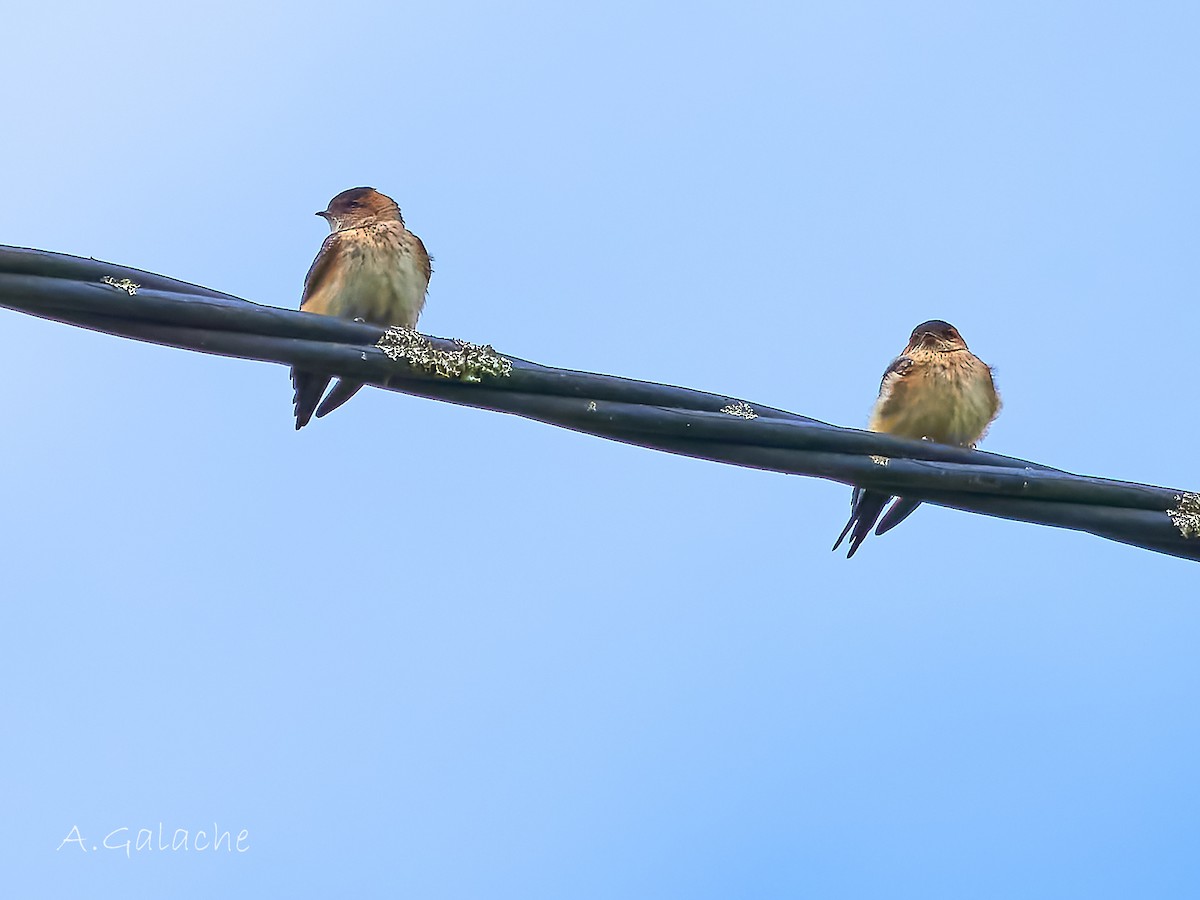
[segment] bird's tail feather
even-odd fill
[[[898,498],[880,520],[875,532],[876,535],[882,535],[900,524],[919,507],[921,501]]]
[[[320,418],[332,412],[349,400],[363,387],[362,383],[340,379],[334,387],[316,409],[315,417]]]
[[[294,400],[295,428],[299,430],[308,424],[321,401],[323,395],[332,377],[317,373],[301,371],[293,368],[291,373],[294,390]]]
[[[850,537],[847,558],[851,558],[868,535],[887,503],[891,500],[891,496],[885,493],[856,489],[853,496],[851,516],[842,531],[832,549],[836,551],[849,533]]]

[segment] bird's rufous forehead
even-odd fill
[[[329,203],[328,208],[329,212],[343,212],[353,210],[375,211],[397,206],[393,200],[370,187],[356,187],[344,191],[335,196]]]
[[[956,340],[961,340],[961,337],[954,326],[943,320],[929,320],[917,326],[911,334],[910,341],[914,343],[920,340],[923,336],[928,335],[941,339]]]

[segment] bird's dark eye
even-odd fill
[[[361,207],[362,203],[356,200],[351,202],[351,204],[350,204],[352,208],[356,208]]]

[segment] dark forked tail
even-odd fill
[[[881,513],[893,496],[883,493],[855,488],[852,497],[852,511],[849,519],[839,536],[832,549],[836,551],[845,538],[850,534],[850,539],[847,558],[852,557],[871,531],[878,519],[880,523],[874,533],[881,535],[898,525],[920,505],[920,501],[912,501],[898,498],[880,520]]]
[[[291,373],[294,390],[293,398],[296,430],[303,428],[312,418],[332,377],[317,373],[301,371],[293,368]]]

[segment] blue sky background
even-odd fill
[[[849,510],[846,487],[661,455],[503,416],[373,390],[295,434],[285,369],[144,345],[0,311],[0,356],[8,373],[0,491],[1,860],[10,897],[382,896],[423,898],[810,897],[1194,897],[1200,889],[1199,567],[1088,536],[929,508],[849,561],[828,551]],[[467,4],[20,5],[6,11],[0,242],[99,257],[291,308],[326,226],[311,214],[342,188],[369,183],[394,196],[437,260],[423,330],[481,341],[537,362],[711,389],[845,425],[863,425],[882,371],[920,320],[948,318],[995,369],[1006,407],[984,446],[1077,472],[1197,489],[1198,212],[1197,9],[1186,3]],[[75,825],[90,845],[115,828],[212,828],[249,833],[247,853],[55,850]]]

